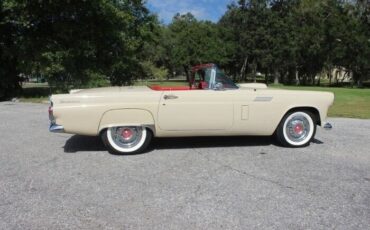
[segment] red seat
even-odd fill
[[[160,91],[168,91],[185,90],[190,90],[189,86],[164,86],[156,85],[152,85],[149,87],[153,90]]]
[[[200,81],[198,87],[199,89],[203,89],[208,88],[208,86],[207,82],[203,81]]]

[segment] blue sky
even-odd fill
[[[157,14],[160,20],[166,24],[168,24],[171,20],[174,15],[179,12],[181,14],[189,12],[193,14],[197,19],[204,20],[209,20],[215,22],[217,22],[227,9],[227,5],[233,2],[233,0],[147,0],[146,4],[150,11]]]

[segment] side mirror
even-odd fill
[[[223,84],[219,82],[220,83],[216,83],[214,87],[214,90],[224,90],[224,88]]]

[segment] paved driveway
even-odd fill
[[[316,140],[307,148],[293,149],[278,147],[271,138],[234,137],[222,138],[181,138],[156,140],[148,153],[129,156],[117,156],[108,154],[98,138],[48,133],[47,105],[2,102],[0,109],[0,229],[199,229],[370,229],[370,120],[342,119],[330,119],[335,129],[329,132],[319,129]]]

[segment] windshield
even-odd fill
[[[220,70],[217,67],[216,70],[215,84],[216,86],[219,82],[220,83],[223,85],[223,88],[233,89],[237,89],[238,87],[235,83]]]
[[[205,81],[208,85],[210,89],[214,89],[215,88],[217,84],[221,84],[222,88],[227,89],[237,89],[238,87],[231,79],[224,74],[221,70],[216,67],[212,67],[214,68],[208,68],[204,69],[205,76],[204,79]]]

